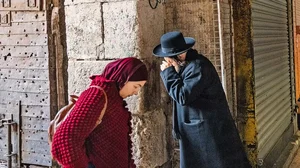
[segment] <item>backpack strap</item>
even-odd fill
[[[99,86],[95,85],[91,85],[90,88],[96,88],[102,91],[103,91],[103,93],[105,97],[105,103],[103,108],[100,114],[100,116],[97,121],[94,127],[94,130],[102,121],[102,119],[104,115],[107,108],[108,100],[107,95],[103,88]]]
[[[56,130],[59,126],[67,117],[74,106],[76,102],[79,97],[75,95],[70,95],[69,100],[70,103],[59,110],[54,119],[52,120],[51,121],[48,128],[48,140],[50,148],[50,152],[51,151],[52,143],[52,139]],[[100,115],[94,126],[93,130],[101,123],[107,107],[108,101],[107,95],[103,88],[102,88],[99,86],[93,85],[89,87],[92,88],[96,88],[102,91],[103,91],[105,98],[105,103]],[[52,159],[53,158],[52,156],[52,152],[51,155]]]

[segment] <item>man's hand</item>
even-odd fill
[[[178,60],[176,60],[173,58],[168,57],[164,57],[165,61],[173,66],[174,66],[174,67],[177,73],[178,71],[179,73],[179,68],[180,70],[179,66],[180,67],[177,61]]]
[[[161,71],[163,71],[167,68],[171,66],[172,66],[172,64],[165,61],[162,61],[162,64],[160,65]]]

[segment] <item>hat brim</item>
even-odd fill
[[[183,53],[190,49],[190,48],[194,46],[195,42],[194,38],[188,37],[184,37],[186,44],[186,48],[181,51],[179,51],[175,53],[166,53],[162,51],[161,44],[157,45],[153,50],[153,55],[157,57],[169,57],[178,55]]]

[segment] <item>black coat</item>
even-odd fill
[[[251,167],[247,158],[237,130],[233,119],[230,113],[224,91],[218,75],[212,63],[205,57],[197,53],[197,50],[189,50],[187,54],[186,65],[182,66],[178,74],[174,67],[170,67],[161,72],[162,79],[167,91],[174,101],[173,111],[175,131],[178,135],[180,147],[180,168],[246,168]]]

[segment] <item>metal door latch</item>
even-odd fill
[[[0,128],[4,127],[4,123],[3,125],[4,121],[2,120],[0,120]]]
[[[0,120],[0,128],[4,127],[4,125],[12,125],[14,127],[18,124],[11,119],[7,119],[3,118],[5,119]]]
[[[17,123],[13,121],[13,116],[12,113],[9,119],[3,118],[5,119],[0,120],[0,127],[4,127],[2,126],[7,125],[7,154],[4,155],[8,158],[7,163],[8,161],[8,166],[6,167],[11,168],[12,168],[12,157],[16,154],[11,151],[13,151],[12,147],[13,149],[12,142],[12,127],[15,131],[17,127]]]

